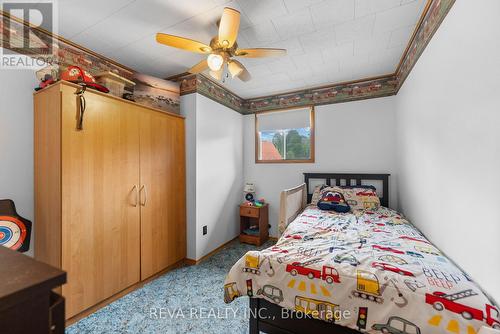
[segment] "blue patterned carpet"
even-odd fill
[[[257,248],[234,241],[223,249],[205,261],[196,266],[186,266],[169,272],[147,284],[143,287],[119,299],[67,328],[65,332],[70,334],[89,333],[199,333],[207,334],[214,333],[248,333],[248,298],[238,298],[227,306],[223,300],[223,280],[231,267],[245,252]],[[258,249],[269,247],[273,243],[269,241]]]

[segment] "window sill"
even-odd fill
[[[313,159],[301,160],[257,160],[254,162],[259,164],[262,163],[270,164],[277,163],[313,163],[315,162],[314,157]]]

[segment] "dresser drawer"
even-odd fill
[[[240,216],[251,217],[258,218],[259,216],[259,212],[260,212],[258,208],[245,206],[241,206],[240,209]]]

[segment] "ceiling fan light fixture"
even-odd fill
[[[210,69],[210,70],[215,71],[219,71],[221,68],[224,62],[224,58],[221,55],[217,54],[210,54],[207,58],[207,62]]]
[[[243,67],[241,67],[239,63],[234,61],[230,61],[228,64],[228,69],[232,77],[233,78],[239,76],[243,71]]]
[[[229,73],[234,79],[235,77],[244,82],[251,80],[251,75],[242,63],[232,58],[234,57],[257,58],[276,56],[282,56],[286,54],[286,49],[266,48],[255,48],[239,49],[237,41],[241,15],[239,11],[230,7],[225,7],[218,23],[218,34],[212,38],[209,45],[189,38],[162,33],[156,33],[156,42],[169,46],[199,54],[203,54],[207,57],[188,69],[189,73],[196,74],[204,72],[209,69],[209,75],[216,80],[222,80],[223,84],[226,78],[229,78]]]
[[[222,76],[223,72],[221,68],[220,70],[216,71],[209,71],[209,75],[216,80],[220,81],[222,78]]]

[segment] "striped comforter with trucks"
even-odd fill
[[[375,211],[362,210],[351,213],[338,213],[320,210],[315,206],[309,206],[288,226],[276,245],[261,251],[249,251],[232,268],[226,278],[224,287],[226,303],[244,295],[263,298],[286,309],[307,314],[319,319],[369,333],[452,333],[475,334],[483,326],[500,329],[500,319],[498,309],[473,280],[456,266],[433,245],[410,223],[395,211],[382,207]]]

